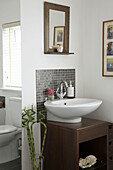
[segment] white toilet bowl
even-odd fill
[[[21,128],[18,128],[14,126],[10,125],[0,125],[0,164],[3,163],[13,160],[19,157],[19,149],[18,151],[20,144],[19,145],[20,141],[18,140],[21,140]]]
[[[19,128],[18,130],[17,127],[10,125],[0,125],[0,147],[2,147],[9,144],[15,137],[19,132],[20,134],[21,129]]]
[[[19,97],[10,97],[9,100],[10,107],[9,110],[9,114],[8,112],[7,114],[5,110],[4,114],[2,109],[0,109],[0,115],[2,115],[2,121],[0,121],[0,164],[3,163],[13,160],[19,157],[19,148],[21,144],[21,126],[21,98]],[[11,119],[11,122],[7,122],[7,126],[5,123],[4,125],[4,118],[5,118],[8,113]]]

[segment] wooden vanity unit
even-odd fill
[[[97,163],[92,167],[84,170],[113,170],[113,124],[108,123],[108,122],[90,119],[83,119],[82,122],[73,124],[66,123],[48,122],[47,123],[48,130],[44,152],[44,170],[82,170],[79,166],[79,158],[84,158],[89,155],[93,155],[97,157]],[[42,137],[43,135],[43,128],[42,126]]]
[[[108,152],[109,166],[109,170],[113,170],[113,124],[109,124],[108,133]]]

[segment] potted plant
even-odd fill
[[[33,125],[37,123],[37,121],[35,119],[36,112],[34,111],[33,106],[32,104],[30,109],[26,109],[26,106],[23,110],[22,115],[22,127],[26,128],[27,132],[27,136],[29,145],[30,154],[32,166],[33,170],[41,170],[41,162],[43,158],[43,154],[45,142],[47,131],[47,127],[45,123],[43,121],[45,118],[44,114],[42,114],[46,112],[46,107],[45,110],[39,112],[40,116],[41,114],[41,119],[40,117],[39,122],[42,123],[40,124],[44,126],[44,134],[42,142],[42,146],[40,155],[39,156],[39,161],[37,166],[37,162],[36,153],[34,139],[33,129]]]
[[[50,88],[49,90],[48,88],[46,94],[48,94],[48,99],[52,101],[54,100],[54,90]]]

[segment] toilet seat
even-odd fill
[[[17,130],[17,127],[15,127],[11,125],[0,125],[0,134],[4,134],[13,132]]]

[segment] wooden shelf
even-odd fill
[[[44,54],[48,54],[57,55],[71,55],[75,53],[72,52],[68,52],[70,53],[66,52],[44,52]]]
[[[107,164],[104,163],[102,164],[95,165],[90,168],[85,168],[84,170],[96,170],[102,168],[103,168],[103,170],[106,168]],[[79,168],[79,170],[83,170],[82,168]]]

